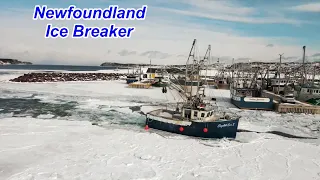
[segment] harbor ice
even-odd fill
[[[219,107],[228,108],[242,117],[239,124],[239,129],[248,131],[238,132],[237,138],[233,141],[223,139],[219,140],[203,140],[174,135],[151,129],[144,131],[144,116],[139,115],[139,110],[145,113],[149,112],[168,102],[175,102],[174,96],[170,94],[162,94],[161,88],[143,89],[128,89],[125,80],[89,82],[72,82],[14,83],[8,81],[23,74],[27,71],[11,71],[7,74],[0,74],[0,110],[1,118],[0,159],[1,165],[0,179],[72,179],[76,178],[89,180],[106,179],[209,179],[216,176],[222,179],[232,179],[236,177],[240,179],[288,179],[299,180],[303,178],[310,179],[316,179],[320,177],[320,148],[318,139],[303,139],[289,138],[269,133],[277,131],[302,137],[319,137],[320,119],[319,115],[291,114],[280,114],[273,112],[250,110],[239,110],[228,101],[230,94],[229,90],[211,89],[206,94],[216,97]],[[99,72],[126,73],[127,70],[103,70]],[[134,112],[130,109],[140,109]],[[92,72],[77,72],[81,73],[94,73]],[[92,125],[92,121],[99,125]]]

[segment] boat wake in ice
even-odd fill
[[[247,132],[262,133],[266,133],[273,134],[288,138],[304,139],[319,139],[315,137],[308,137],[298,136],[294,135],[279,131],[270,131],[262,132],[252,131],[248,130],[238,129],[238,132]]]

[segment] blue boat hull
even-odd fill
[[[235,105],[237,107],[241,109],[245,109],[260,110],[273,110],[275,109],[275,105],[272,98],[265,98],[243,97],[231,96],[231,103]]]
[[[129,84],[134,83],[132,82],[137,82],[139,80],[135,79],[126,79],[126,83]]]
[[[156,129],[169,132],[190,136],[206,138],[232,138],[232,139],[236,138],[236,137],[238,126],[239,119],[231,120],[226,121],[226,120],[210,122],[191,122],[191,125],[182,125],[155,120],[147,117],[146,121],[146,125],[150,128]],[[207,128],[208,132],[204,132],[204,128]],[[181,126],[183,129],[183,131],[181,131]]]

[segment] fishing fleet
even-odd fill
[[[169,67],[163,66],[159,67],[151,66],[144,72],[140,70],[129,72],[126,81],[129,86],[139,88],[150,88],[154,87],[162,88],[163,93],[170,91],[176,91],[183,100],[182,102],[177,102],[175,107],[154,110],[146,114],[145,129],[155,129],[184,135],[205,138],[235,138],[237,133],[240,116],[227,111],[225,107],[222,111],[216,104],[216,97],[207,97],[206,91],[213,89],[222,89],[230,92],[230,102],[236,107],[240,109],[275,111],[282,113],[305,113],[320,114],[320,68],[319,63],[309,63],[307,67],[303,56],[303,63],[283,64],[280,57],[280,63],[269,64],[245,63],[234,63],[230,66],[210,64],[210,57],[211,47],[209,45],[205,55],[202,59],[196,57],[195,52],[196,40],[194,40],[185,66],[173,67]],[[305,45],[303,51],[305,57]],[[308,74],[312,71],[312,75]]]

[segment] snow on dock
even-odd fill
[[[316,106],[306,103],[296,100],[295,99],[295,104],[285,103],[277,103],[276,106],[275,110],[278,112],[283,113],[298,113],[315,114],[320,114],[320,107],[318,106]],[[279,102],[281,102],[281,96],[272,92],[265,90],[264,90],[262,94],[262,96],[267,97],[271,97],[278,101]]]

